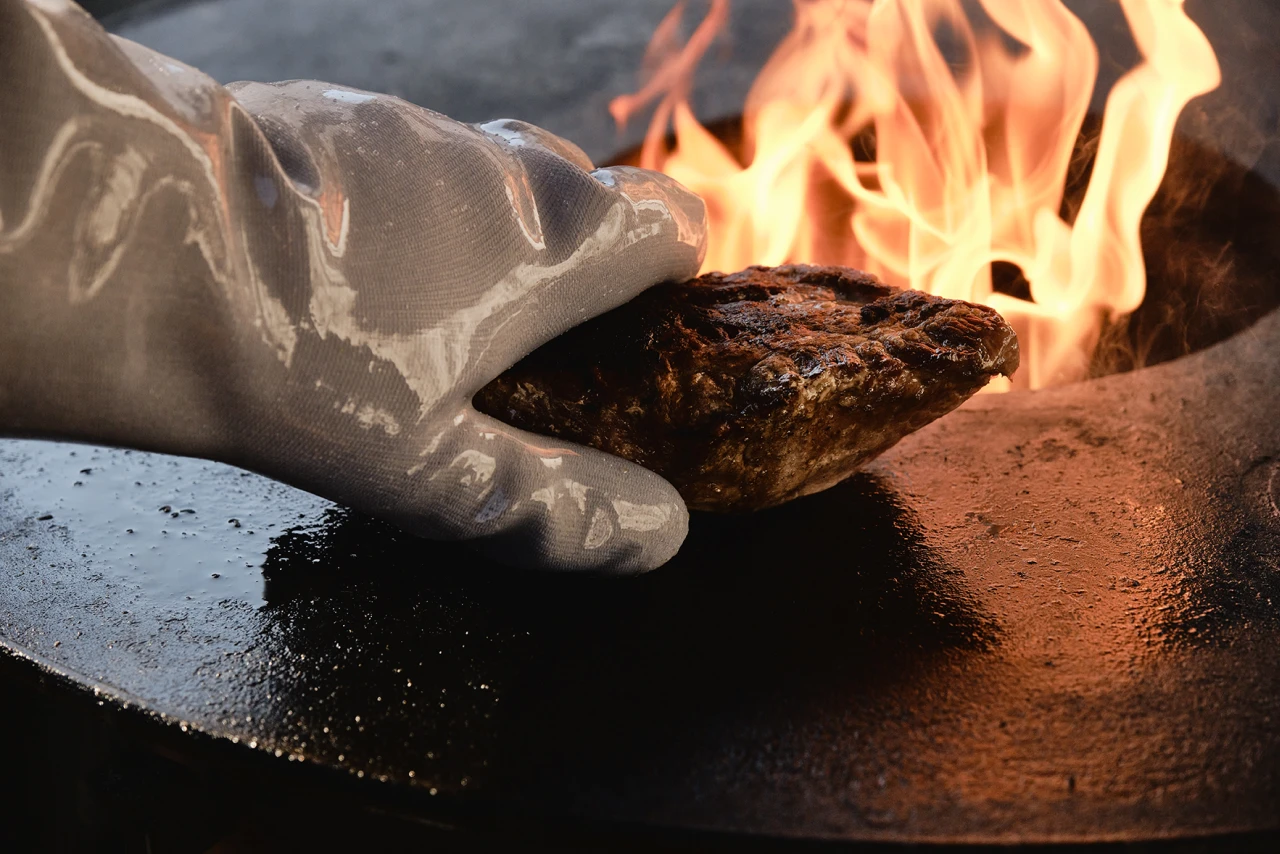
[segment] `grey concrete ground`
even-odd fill
[[[643,121],[619,138],[606,109],[611,97],[633,90],[648,37],[675,0],[380,0],[214,0],[182,5],[145,20],[125,20],[115,31],[204,70],[221,81],[311,78],[393,94],[465,121],[518,116],[573,139],[597,160],[640,138]],[[700,74],[699,112],[711,116],[737,113],[756,70],[790,25],[790,0],[736,0],[729,35],[706,60]],[[706,4],[692,3],[695,16]]]
[[[650,33],[676,0],[200,0],[117,20],[114,31],[203,69],[221,81],[311,78],[394,94],[466,121],[517,116],[573,139],[598,161],[639,140],[644,121],[619,136],[606,110],[611,97],[634,89],[637,70]],[[1232,152],[1239,161],[1258,164],[1263,173],[1280,180],[1280,158],[1266,149],[1280,127],[1280,104],[1273,81],[1280,80],[1280,51],[1276,47],[1280,7],[1269,0],[1188,0],[1188,10],[1218,48],[1225,79],[1222,90],[1194,104],[1184,117],[1182,132]],[[753,76],[790,24],[791,0],[733,0],[730,33],[708,56],[699,72],[695,106],[703,120],[737,113]],[[1090,26],[1103,47],[1099,94],[1135,59],[1126,24],[1114,0],[1068,0],[1068,5]],[[99,12],[127,4],[126,0],[96,0]],[[142,0],[141,8],[164,6],[171,0]],[[707,4],[696,0],[688,5],[694,18]]]

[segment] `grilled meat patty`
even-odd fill
[[[521,428],[589,445],[646,466],[671,480],[694,510],[745,511],[768,507],[833,486],[905,436],[958,406],[997,374],[1012,375],[1020,360],[1016,335],[994,309],[889,287],[868,274],[847,268],[788,265],[774,268],[756,267],[730,274],[711,273],[685,283],[659,285],[619,308],[575,328],[538,349],[482,389],[475,398],[477,409]]]

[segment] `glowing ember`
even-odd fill
[[[621,125],[650,102],[659,102],[644,145],[641,165],[668,173],[704,197],[710,214],[710,244],[705,269],[736,270],[751,264],[794,262],[842,264],[866,269],[897,285],[993,305],[1020,331],[1024,366],[1016,383],[1033,388],[1082,377],[1103,316],[1131,311],[1141,303],[1146,285],[1139,223],[1164,174],[1175,121],[1188,100],[1215,88],[1221,79],[1213,49],[1177,0],[1119,0],[1143,60],[1109,92],[1090,184],[1072,224],[1059,216],[1067,172],[1096,81],[1097,51],[1085,27],[1059,0],[795,0],[795,25],[756,79],[744,108],[742,162],[696,120],[687,102],[696,65],[728,20],[729,0],[711,0],[707,16],[684,43],[680,40],[683,1],[660,23],[645,58],[648,81],[639,93],[614,99],[610,110]],[[1018,266],[1029,284],[1030,300],[992,291],[992,264],[997,261]],[[853,139],[873,128],[876,160],[854,161]],[[674,127],[676,146],[668,148],[667,127]]]

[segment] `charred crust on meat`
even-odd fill
[[[870,275],[849,268],[791,265],[704,275],[686,283],[657,285],[626,305],[575,328],[537,350],[477,393],[476,408],[521,428],[589,445],[649,467],[672,481],[693,509],[740,511],[763,508],[830,487],[910,433],[955,408],[997,374],[1011,375],[1019,362],[1014,330],[991,308],[889,287]]]

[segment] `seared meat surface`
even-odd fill
[[[474,399],[478,409],[521,428],[593,446],[648,467],[674,482],[692,509],[728,511],[757,510],[830,487],[910,433],[957,407],[997,374],[1011,375],[1018,365],[1018,343],[1012,328],[991,308],[888,287],[868,274],[846,268],[793,265],[705,275],[686,283],[657,286],[626,305],[586,323],[549,342],[486,386]]]

